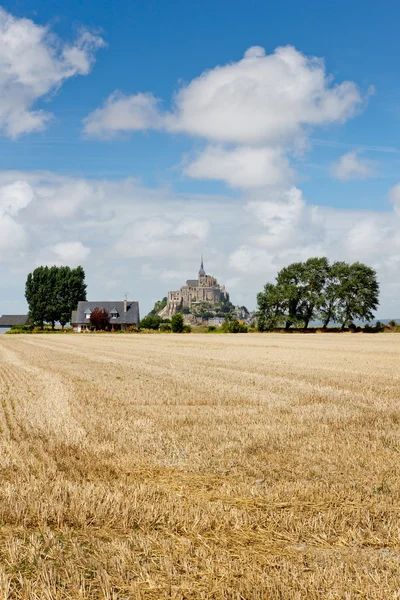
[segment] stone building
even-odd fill
[[[182,286],[179,291],[172,291],[168,292],[167,300],[167,304],[163,310],[158,314],[163,317],[170,317],[177,312],[181,312],[183,308],[187,308],[190,312],[196,305],[203,303],[208,303],[212,305],[216,304],[224,300],[228,299],[228,294],[224,286],[219,285],[215,277],[206,274],[203,263],[203,258],[201,258],[201,264],[197,279],[186,281],[186,285]]]

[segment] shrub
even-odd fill
[[[220,329],[226,333],[246,333],[249,331],[248,330],[247,326],[243,323],[241,323],[236,319],[229,321],[228,322],[227,318]]]
[[[90,323],[96,331],[101,331],[108,330],[110,326],[110,319],[109,314],[107,310],[103,308],[96,308],[92,312],[90,316]]]
[[[184,325],[183,328],[183,332],[186,333],[190,333],[192,331],[192,327],[189,325]]]
[[[171,325],[168,323],[162,323],[159,328],[160,331],[163,332],[167,332],[171,331]]]
[[[158,330],[163,322],[162,318],[158,316],[149,314],[140,322],[140,329],[149,329]]]
[[[214,332],[216,331],[216,327],[214,326],[208,326],[208,327],[207,331],[210,332]]]
[[[29,332],[33,331],[34,327],[33,325],[29,324],[27,325],[13,325],[11,328],[12,331],[25,332]]]
[[[172,316],[171,323],[171,327],[173,332],[178,333],[182,333],[184,330],[184,319],[182,314],[178,313],[176,313],[176,314]]]
[[[392,319],[392,320],[389,321],[388,325],[391,327],[396,327],[397,324],[396,321]]]
[[[137,333],[138,331],[138,327],[137,329],[136,325],[129,325],[126,329],[125,331],[129,333]]]

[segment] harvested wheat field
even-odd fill
[[[400,599],[400,335],[362,335],[76,335],[0,337],[0,464],[2,484],[0,490],[0,598],[69,599],[284,599]]]

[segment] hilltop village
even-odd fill
[[[220,285],[215,277],[206,273],[202,256],[197,279],[189,279],[179,290],[169,291],[167,296],[163,301],[156,303],[152,312],[163,318],[170,318],[177,313],[183,314],[185,323],[192,325],[209,324],[217,327],[221,326],[228,314],[248,324],[254,323],[254,313],[250,313],[245,306],[234,306],[230,301],[229,295],[224,285]]]

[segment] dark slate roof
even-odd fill
[[[105,308],[110,314],[115,308],[118,312],[118,316],[115,318],[110,318],[110,324],[133,324],[138,325],[140,320],[139,313],[139,303],[136,301],[131,301],[127,300],[127,313],[124,312],[124,301],[79,301],[77,311],[72,312],[71,322],[74,324],[86,324],[90,321],[86,317],[85,313],[89,308],[92,312],[96,308]]]
[[[187,280],[186,283],[187,286],[190,287],[197,287],[199,284],[198,280]]]
[[[25,325],[29,323],[29,319],[28,315],[3,315],[0,319],[0,327],[11,327],[15,325]]]

